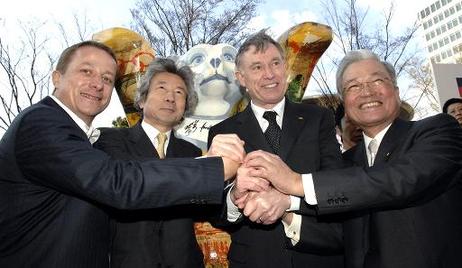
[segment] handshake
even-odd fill
[[[223,160],[225,173],[225,181],[234,178],[234,185],[230,193],[230,199],[250,220],[258,223],[271,224],[282,217],[283,221],[286,220],[290,223],[291,217],[290,213],[285,213],[291,204],[289,195],[300,196],[304,196],[301,175],[293,171],[276,155],[260,150],[254,151],[246,155],[244,148],[244,141],[240,140],[238,136],[234,134],[222,134],[214,137],[207,156],[221,156]]]

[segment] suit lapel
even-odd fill
[[[244,111],[240,113],[236,119],[237,124],[237,128],[236,130],[239,137],[244,140],[246,144],[245,143],[246,151],[248,152],[260,149],[270,152],[272,152],[272,150],[267,142],[258,122],[252,110],[251,109],[251,105],[249,104]]]
[[[130,129],[128,136],[128,140],[129,140],[132,146],[131,146],[136,154],[143,157],[152,157],[154,156],[158,158],[159,157],[156,150],[154,146],[145,132],[140,123],[137,123],[134,127]]]
[[[174,134],[174,133],[173,129],[170,133],[169,142],[168,144],[166,158],[178,157],[177,153],[182,151],[182,149],[181,148],[177,148],[179,144],[178,143],[177,139]]]
[[[281,144],[279,152],[281,159],[286,160],[288,155],[298,138],[307,120],[308,120],[302,112],[298,108],[296,105],[287,100],[286,100],[283,119],[282,129],[282,133],[280,143]]]
[[[374,164],[378,164],[387,162],[391,158],[393,153],[401,143],[400,141],[406,137],[405,132],[406,134],[412,125],[412,121],[405,121],[401,119],[397,118],[390,127],[383,139],[380,145],[378,150],[376,159]]]

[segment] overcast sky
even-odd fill
[[[88,19],[97,25],[98,30],[114,27],[128,27],[131,19],[129,11],[136,1],[124,0],[105,0],[101,1],[91,0],[68,1],[62,0],[7,0],[9,4],[3,4],[0,10],[0,24],[4,26],[15,24],[18,19],[23,21],[33,18],[55,22],[61,22],[70,25],[73,14],[86,14]],[[270,27],[272,33],[276,37],[293,25],[305,21],[322,22],[322,8],[319,0],[269,0],[259,6],[256,17],[251,24],[255,29]],[[417,12],[434,2],[429,0],[395,0],[395,19],[400,21],[395,25],[404,26],[411,26],[417,17]],[[97,118],[95,124],[99,126],[110,126],[111,120],[118,116],[123,116],[123,112],[120,104],[115,97],[108,110]],[[358,4],[364,7],[369,7],[370,12],[380,12],[388,7],[390,0],[358,0]],[[345,0],[336,0],[340,3]]]

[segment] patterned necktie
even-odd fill
[[[276,119],[277,113],[273,111],[268,111],[264,112],[263,117],[264,118],[268,121],[269,125],[264,134],[274,153],[277,155],[280,147],[280,142],[281,130],[276,121]]]
[[[373,166],[376,156],[378,149],[378,144],[376,140],[374,139],[373,139],[369,142],[368,149],[370,156],[370,162],[369,166]]]
[[[156,149],[160,159],[164,159],[165,157],[164,149],[165,143],[167,139],[167,135],[165,133],[159,132],[157,136],[158,144],[157,148]]]

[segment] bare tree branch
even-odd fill
[[[181,55],[194,46],[201,43],[217,44],[218,43],[228,43],[236,47],[247,36],[246,25],[255,14],[256,7],[260,0],[241,0],[235,1],[213,0],[139,0],[136,4],[134,8],[130,10],[134,21],[132,28],[143,35],[151,44],[158,54],[162,56]]]

